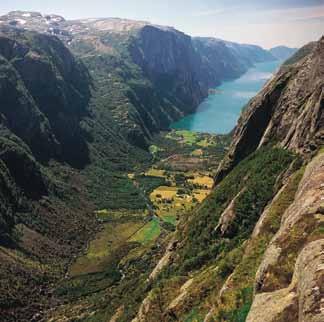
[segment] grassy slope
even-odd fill
[[[293,159],[288,152],[278,149],[267,148],[257,152],[240,163],[215,190],[202,206],[198,208],[186,225],[184,231],[180,233],[183,237],[186,243],[182,251],[184,261],[181,268],[185,271],[190,270],[198,264],[198,267],[219,253],[224,249],[231,248],[241,242],[248,237],[264,207],[273,195],[277,178],[287,167]],[[221,237],[214,229],[217,225],[220,215],[228,204],[244,187],[244,191],[236,201],[235,206],[236,216],[226,237],[232,237],[229,244],[221,242],[213,243]]]

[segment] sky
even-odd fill
[[[100,17],[117,17],[148,21],[152,23],[171,26],[193,36],[210,36],[243,43],[257,44],[267,48],[279,45],[286,45],[292,47],[300,47],[310,41],[319,39],[324,33],[324,0],[81,0],[0,0],[0,15],[13,10],[21,10],[36,11],[48,14],[53,13],[61,15],[68,19]]]

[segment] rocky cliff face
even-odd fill
[[[255,297],[247,321],[279,321],[320,321],[324,320],[323,303],[324,293],[323,286],[324,272],[323,265],[324,261],[323,252],[324,247],[323,220],[323,191],[322,187],[324,180],[324,155],[321,153],[312,160],[306,168],[304,175],[299,185],[294,200],[282,217],[280,228],[271,241],[265,253],[256,275],[255,286]],[[267,213],[262,219],[266,219]],[[255,236],[261,233],[256,232]]]
[[[306,165],[296,173],[288,176],[283,182],[283,186],[263,212],[246,247],[243,259],[225,283],[219,295],[219,302],[209,315],[219,317],[219,312],[228,311],[233,305],[233,297],[237,290],[250,284],[244,276],[252,257],[257,258],[257,271],[250,277],[253,284],[253,297],[242,299],[246,303],[252,303],[251,309],[247,317],[246,321],[320,321],[324,319],[322,305],[324,294],[321,284],[323,279],[323,222],[322,218],[323,182],[323,124],[324,37],[315,44],[307,45],[298,52],[284,65],[278,73],[251,102],[243,114],[235,131],[233,143],[228,156],[220,167],[218,179],[223,177],[243,159],[252,152],[266,146],[276,145],[302,156]],[[276,221],[275,216],[280,215],[276,230],[269,230]],[[259,247],[264,242],[266,247],[262,246],[265,253],[258,257]]]
[[[170,100],[174,102],[175,106],[181,107],[181,111],[185,114],[193,111],[207,94],[207,87],[200,76],[200,72],[202,64],[201,58],[194,48],[190,37],[178,31],[171,28],[164,29],[153,26],[144,26],[139,32],[130,46],[130,53],[134,62],[142,69],[144,73],[153,83],[157,91]]]

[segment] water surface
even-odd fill
[[[217,87],[217,92],[214,94],[210,94],[200,105],[195,113],[187,116],[170,125],[172,129],[184,129],[199,132],[204,132],[222,134],[229,133],[235,126],[240,115],[242,109],[252,97],[256,95],[266,82],[268,80],[272,77],[273,73],[277,70],[281,62],[279,61],[275,61],[273,62],[259,63],[249,70],[242,76],[236,80],[224,82],[221,86]]]

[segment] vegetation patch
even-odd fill
[[[191,184],[195,185],[200,188],[201,187],[207,189],[212,189],[214,184],[214,180],[210,177],[205,175],[198,174],[198,175],[191,179],[188,179],[188,182],[193,183]]]
[[[175,131],[169,132],[171,133],[167,135],[166,138],[177,140],[180,138],[180,139],[182,143],[191,145],[197,143],[197,140],[199,140],[199,136],[198,133],[190,131],[184,130],[179,130]]]
[[[166,178],[167,174],[165,170],[163,170],[155,168],[151,167],[153,168],[150,168],[145,174],[146,176],[155,177],[159,177]]]
[[[168,179],[171,185],[172,186],[163,186],[159,187],[152,192],[150,196],[150,199],[154,206],[157,215],[166,222],[175,225],[178,219],[184,214],[192,210],[192,208],[202,201],[210,194],[213,183],[213,179],[207,176],[203,176],[199,173],[193,173],[191,172],[185,175],[183,174],[168,172]]]
[[[111,256],[121,245],[126,244],[128,240],[143,224],[142,222],[129,221],[125,223],[119,223],[115,221],[113,222],[104,224],[102,230],[97,233],[94,239],[90,241],[86,254],[76,259],[76,260],[69,269],[70,276],[75,276],[103,271],[106,267],[107,262],[109,262]]]
[[[184,321],[187,322],[203,322],[204,320],[204,316],[200,314],[198,310],[196,309],[192,309],[192,311],[186,316]]]
[[[159,220],[157,218],[153,218],[152,220],[148,222],[145,226],[138,231],[132,236],[131,241],[135,241],[140,243],[144,245],[146,245],[158,238],[161,232],[161,228]]]
[[[178,188],[176,187],[160,186],[152,192],[151,197],[152,199],[156,198],[167,199],[165,200],[170,200],[176,196],[178,192]]]
[[[164,150],[156,145],[151,145],[149,148],[150,153],[154,156],[153,157],[157,155],[159,153],[157,152],[161,152]]]
[[[116,221],[120,222],[133,221],[141,221],[148,215],[148,211],[146,210],[136,210],[122,209],[118,210],[112,209],[103,209],[95,211],[95,215],[98,221],[102,223],[105,222],[109,222]]]
[[[198,149],[194,150],[191,154],[192,156],[201,157],[204,155],[204,151],[201,149]]]
[[[160,169],[170,170],[185,171],[195,170],[199,169],[204,170],[208,169],[216,171],[218,164],[222,159],[226,152],[231,140],[231,135],[214,135],[210,134],[186,131],[182,131],[172,130],[172,131],[155,136],[153,140],[154,144],[161,149],[155,155],[155,160]]]

